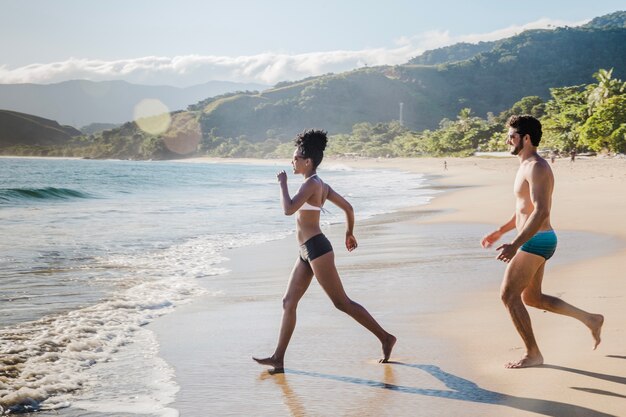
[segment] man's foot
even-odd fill
[[[273,374],[284,373],[284,370],[283,361],[277,359],[273,356],[270,357],[261,359],[253,357],[252,359],[256,361],[258,363],[262,365],[267,365],[272,367],[274,368],[268,371],[268,372],[273,375]]]
[[[383,359],[379,360],[379,363],[387,363],[390,357],[393,348],[397,340],[397,338],[396,337],[392,335],[388,335],[386,339],[382,344],[382,346],[384,357]]]
[[[538,366],[543,364],[543,356],[539,353],[535,355],[526,355],[518,361],[512,362],[505,364],[505,368],[512,369],[524,368],[529,367]]]
[[[587,324],[587,325],[591,331],[594,342],[593,350],[595,350],[601,341],[601,332],[604,321],[604,317],[599,314],[593,314],[591,320]]]

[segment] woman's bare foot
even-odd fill
[[[387,363],[390,357],[393,348],[397,340],[398,339],[394,336],[389,334],[385,341],[382,344],[382,346],[384,357],[383,359],[379,360],[379,363]]]
[[[592,318],[587,324],[587,325],[591,331],[594,342],[593,350],[595,350],[601,341],[601,332],[604,321],[604,317],[599,314],[591,314]]]
[[[267,365],[272,367],[274,368],[268,371],[271,374],[284,373],[284,368],[283,361],[277,359],[273,356],[266,358],[261,358],[261,359],[253,357],[252,359],[256,361],[258,363],[262,365]]]
[[[539,353],[532,355],[527,354],[519,360],[514,362],[510,362],[505,364],[505,368],[512,369],[524,368],[529,367],[538,366],[543,364],[543,356]]]

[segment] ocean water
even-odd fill
[[[160,358],[155,337],[144,325],[201,295],[208,295],[202,283],[226,272],[222,264],[230,249],[278,239],[294,233],[294,219],[283,215],[275,175],[281,168],[290,173],[289,166],[19,158],[0,158],[0,411],[12,413],[64,409],[77,402],[82,409],[102,414],[178,416],[178,411],[168,408],[178,389],[172,367]],[[424,175],[388,170],[352,170],[341,165],[321,164],[319,175],[353,203],[358,220],[427,202],[436,194]],[[329,213],[322,215],[325,223],[343,222],[343,212],[328,202]],[[289,186],[293,195],[302,179],[289,174]]]

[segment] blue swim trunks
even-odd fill
[[[557,237],[554,230],[538,231],[532,238],[522,245],[521,250],[533,254],[541,256],[547,260],[551,258],[555,252],[557,244]]]

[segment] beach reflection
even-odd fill
[[[306,374],[299,371],[291,371],[286,369],[285,373],[275,374],[271,374],[265,371],[260,374],[259,379],[264,380],[271,379],[275,384],[279,386],[283,394],[284,402],[288,409],[291,416],[298,417],[313,415],[307,413],[302,401],[289,384],[289,377],[286,375],[290,373],[299,374]],[[385,415],[387,406],[385,403],[391,399],[386,393],[378,391],[375,396],[371,396],[361,409],[367,411],[367,415]],[[392,390],[396,389],[396,379],[393,367],[389,364],[383,364],[383,375],[381,384],[381,388],[384,388]]]
[[[284,403],[289,410],[291,416],[298,417],[308,416],[301,400],[293,390],[288,382],[288,377],[283,373],[273,375],[266,371],[264,371],[259,377],[262,381],[269,378],[280,387],[284,398]]]
[[[389,415],[389,407],[392,405],[388,403],[394,399],[386,391],[376,390],[374,395],[368,397],[368,401],[364,403],[359,412],[360,415],[373,415],[378,416]],[[388,363],[382,365],[383,369],[383,376],[380,387],[387,390],[394,390],[397,385],[396,376],[393,367]]]

